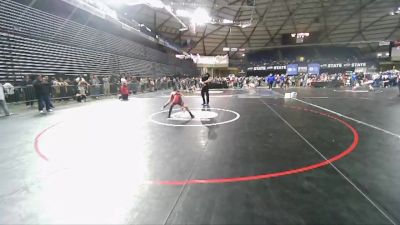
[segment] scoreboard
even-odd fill
[[[319,41],[319,39],[320,33],[316,32],[313,32],[309,33],[294,33],[282,34],[282,45],[288,45],[305,44],[309,44],[318,43]]]

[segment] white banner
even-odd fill
[[[228,67],[229,65],[229,57],[228,55],[220,56],[205,56],[195,55],[191,55],[192,60],[193,58],[194,63],[196,63],[198,67]]]

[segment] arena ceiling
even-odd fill
[[[195,33],[191,30],[181,31],[182,26],[174,16],[164,9],[150,7],[146,5],[124,6],[123,11],[126,16],[144,24],[162,35],[171,39],[178,43],[188,42],[192,43],[185,49],[189,52],[210,55],[224,54],[223,47],[233,47],[253,50],[282,47],[281,38],[283,34],[312,32],[321,32],[316,42],[321,45],[341,45],[356,46],[368,51],[374,51],[378,45],[377,41],[396,39],[400,36],[400,14],[391,15],[390,12],[395,11],[400,5],[400,0],[255,0],[255,7],[251,0],[193,0],[177,1],[163,0],[164,5],[170,5],[174,11],[178,9],[193,10],[200,7],[206,9],[212,18],[230,20],[240,22],[252,21],[251,26],[243,27],[220,24],[206,24],[202,26],[196,26]],[[186,24],[190,24],[190,18],[179,18]]]

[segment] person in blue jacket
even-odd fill
[[[269,89],[272,90],[273,85],[275,81],[275,76],[273,74],[269,74],[271,75],[267,78],[268,86],[269,84]]]

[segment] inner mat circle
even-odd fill
[[[198,108],[190,109],[192,113],[193,113],[195,117],[193,120],[187,112],[182,110],[178,108],[173,110],[174,114],[171,114],[171,118],[167,118],[168,110],[157,112],[149,116],[149,121],[156,124],[165,126],[176,127],[205,127],[216,126],[231,123],[239,119],[240,118],[240,114],[234,111],[226,109],[214,108]],[[217,117],[224,113],[228,113],[232,119],[228,119],[223,121],[217,121]],[[184,124],[177,124],[173,122],[188,122]]]

